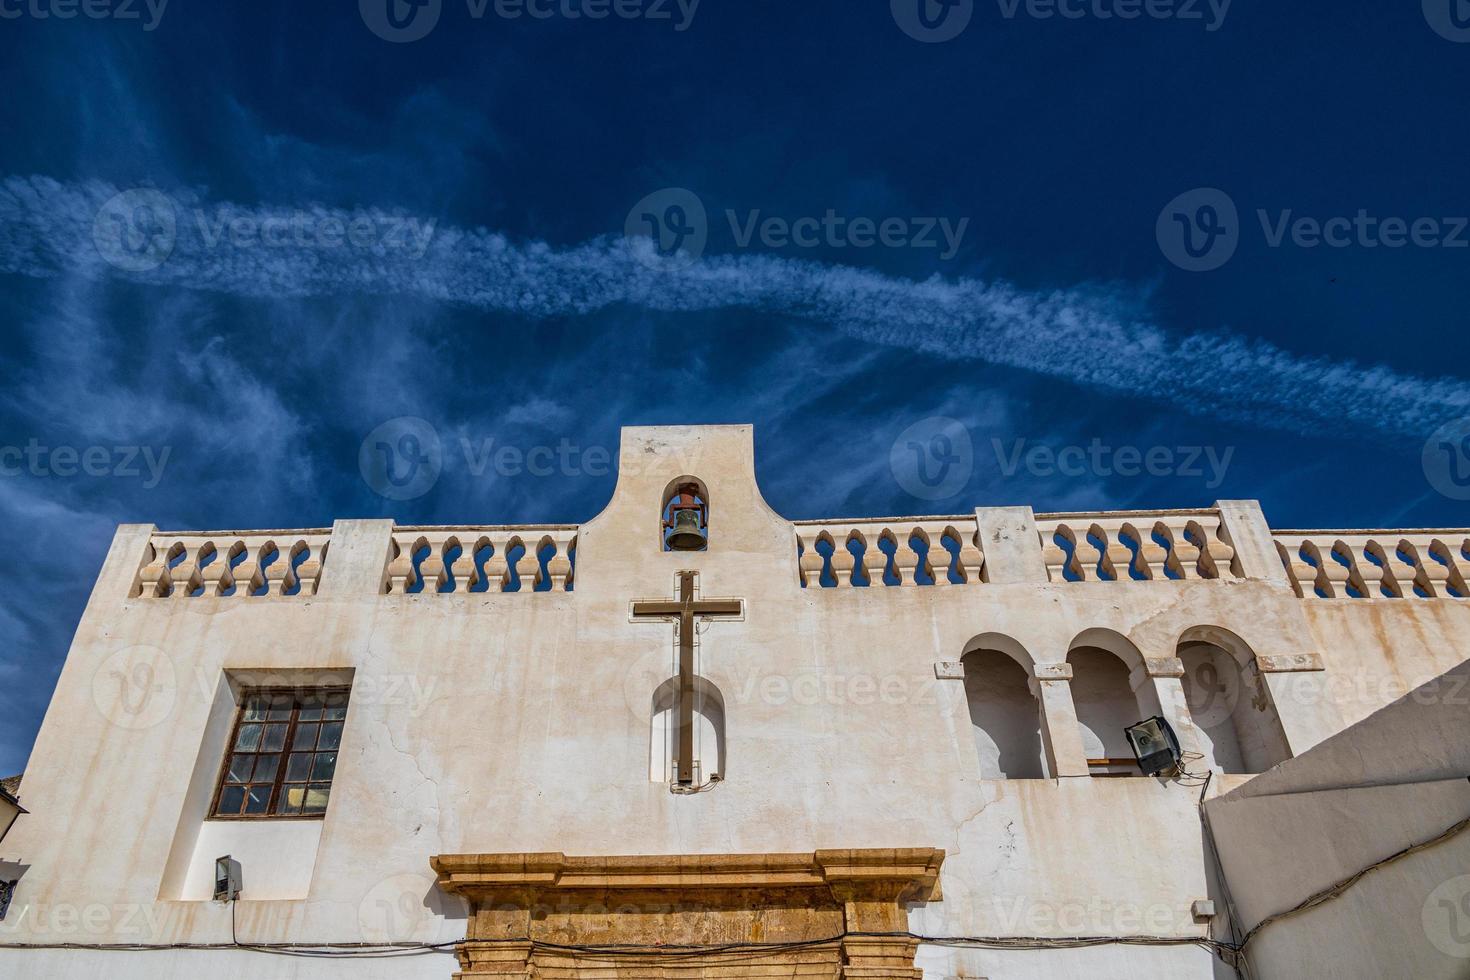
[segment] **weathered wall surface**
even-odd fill
[[[1180,678],[1179,643],[1188,637],[1219,643],[1241,667],[1220,681],[1220,710],[1231,713],[1242,701],[1298,755],[1371,710],[1390,685],[1464,660],[1470,603],[1454,599],[1301,599],[1288,582],[1259,509],[1229,502],[1214,510],[1229,559],[1218,577],[1063,580],[1037,521],[1026,507],[941,519],[984,552],[986,570],[959,584],[824,588],[803,564],[822,529],[785,522],[759,498],[748,427],[626,430],[617,493],[603,513],[580,528],[547,530],[564,556],[575,534],[573,590],[401,594],[389,564],[419,532],[380,521],[338,522],[316,585],[297,595],[133,596],[162,536],[149,527],[121,528],[80,625],[25,777],[23,801],[30,812],[0,847],[0,856],[26,866],[0,942],[229,942],[232,909],[188,897],[221,832],[204,821],[239,689],[261,683],[344,681],[353,688],[330,807],[316,839],[241,840],[245,885],[234,925],[242,941],[452,941],[465,935],[464,908],[434,888],[428,857],[439,853],[561,851],[568,854],[711,853],[912,846],[944,848],[943,899],[911,909],[911,929],[930,935],[1208,935],[1189,913],[1192,901],[1216,896],[1205,856],[1196,783],[1088,777],[1065,665],[1074,646],[1105,649],[1125,661],[1139,713],[1168,717],[1188,749],[1197,742]],[[631,601],[671,597],[681,569],[698,571],[701,595],[744,599],[742,619],[700,625],[698,669],[724,698],[726,758],[723,780],[689,796],[648,778],[652,695],[677,668],[673,626],[631,619]],[[974,648],[1003,649],[1026,667],[1038,702],[1051,779],[983,780],[958,661]],[[926,976],[1214,977],[1219,964],[1198,947],[980,952],[924,947]],[[244,975],[246,952],[104,953],[0,951],[0,975],[144,978]],[[695,555],[659,550],[659,507],[669,485],[686,474],[709,485],[711,548]],[[452,958],[436,954],[391,961],[266,960],[271,977],[448,977]],[[1326,678],[1371,677],[1364,703],[1340,703]],[[876,522],[900,534],[920,521]]]
[[[1294,907],[1312,895],[1411,846],[1432,840],[1470,816],[1470,664],[1462,664],[1309,752],[1206,804],[1231,895],[1246,928]],[[1259,976],[1410,976],[1426,980],[1465,977],[1470,953],[1470,832],[1465,832],[1367,874],[1347,892],[1325,904],[1266,925],[1248,947],[1249,960]]]

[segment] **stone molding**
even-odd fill
[[[1255,659],[1257,668],[1263,673],[1306,672],[1325,670],[1325,664],[1320,654],[1312,653],[1289,655],[1257,655]]]
[[[1034,664],[1033,673],[1036,680],[1041,681],[1072,681],[1074,674],[1073,666],[1064,662],[1060,664]]]
[[[935,848],[823,849],[804,853],[568,857],[560,852],[439,855],[430,859],[441,889],[466,897],[472,908],[467,938],[455,948],[462,969],[455,977],[539,978],[805,977],[853,980],[857,978],[919,980],[923,973],[913,966],[918,941],[908,938],[906,903],[938,900],[939,871],[946,852]],[[653,947],[712,947],[706,952],[659,950]]]
[[[1145,671],[1148,676],[1153,678],[1166,677],[1174,677],[1181,678],[1185,676],[1185,669],[1182,659],[1175,657],[1167,657],[1165,658],[1145,658],[1144,663]]]

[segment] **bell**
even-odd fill
[[[672,529],[666,540],[670,549],[676,551],[696,551],[706,547],[707,535],[701,524],[701,516],[697,509],[680,509],[673,512]]]

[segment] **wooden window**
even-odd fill
[[[254,689],[244,692],[222,769],[211,815],[217,819],[320,818],[325,814],[335,771],[349,693],[343,689],[273,690]]]

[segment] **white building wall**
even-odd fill
[[[1301,753],[1364,711],[1311,693],[1343,668],[1377,680],[1434,668],[1455,655],[1436,639],[1466,634],[1470,613],[1460,600],[1364,600],[1371,612],[1297,597],[1271,558],[1271,532],[1248,505],[1224,505],[1229,538],[1249,574],[1212,579],[1065,582],[1050,576],[1028,508],[972,517],[988,580],[934,587],[801,588],[795,528],[759,499],[748,427],[626,430],[619,485],[605,512],[576,530],[574,591],[381,594],[397,531],[389,521],[338,522],[315,596],[130,598],[155,529],[120,528],[80,625],[28,768],[22,798],[30,812],[0,847],[0,857],[25,867],[11,915],[0,926],[0,942],[209,943],[244,942],[451,941],[465,936],[464,908],[434,888],[431,854],[551,850],[579,854],[799,851],[829,847],[943,847],[942,900],[912,909],[911,928],[927,935],[1208,935],[1190,903],[1213,895],[1194,786],[1146,779],[1090,779],[1077,771],[1078,735],[1064,676],[1069,651],[1084,632],[1116,637],[1134,684],[1169,712],[1186,744],[1198,744],[1172,662],[1185,631],[1208,625],[1230,630],[1276,668],[1264,676],[1291,750]],[[205,820],[210,786],[236,691],[270,676],[351,678],[352,694],[331,803],[317,839],[237,840]],[[667,623],[631,621],[631,600],[671,597],[676,570],[697,569],[703,595],[745,599],[744,619],[701,626],[701,671],[723,696],[728,778],[707,792],[678,796],[650,778],[651,694],[669,676],[674,631]],[[1014,642],[1044,700],[1049,779],[984,779],[962,675],[943,669],[989,632]],[[929,976],[1214,977],[1217,963],[1198,947],[978,952],[925,947],[921,961]],[[0,976],[158,978],[244,975],[247,952],[96,953],[0,950]],[[714,505],[710,550],[676,555],[657,551],[659,497],[670,481],[689,472],[709,483]],[[270,977],[449,977],[452,958],[434,954],[389,962],[269,959]],[[244,854],[245,891],[236,910],[196,899],[202,856],[223,845]],[[1354,615],[1384,624],[1364,633]]]

